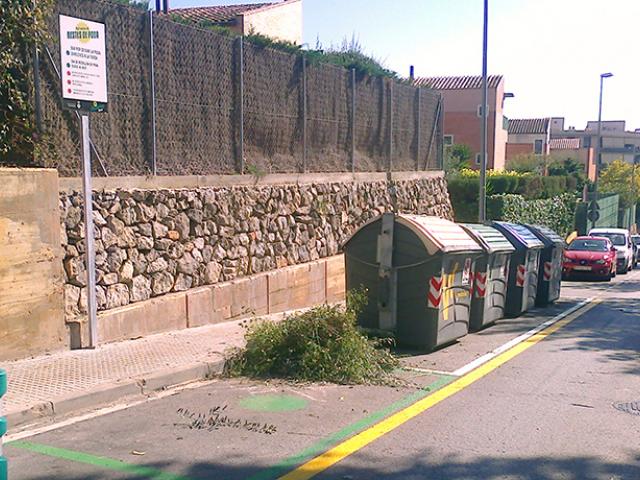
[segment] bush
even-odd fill
[[[347,307],[322,305],[303,313],[290,316],[279,322],[249,322],[245,336],[246,347],[232,352],[229,361],[228,373],[232,375],[242,375],[261,378],[272,377],[309,381],[326,381],[338,383],[381,383],[388,380],[390,373],[398,366],[398,361],[382,345],[385,340],[371,340],[364,336],[356,325],[356,318],[366,302],[366,294],[360,292],[349,296]]]
[[[488,217],[494,220],[502,220],[510,222],[544,225],[548,227],[565,237],[574,230],[576,205],[577,201],[575,195],[566,193],[562,195],[547,199],[526,200],[521,195],[497,195],[489,197],[487,201],[487,209]]]

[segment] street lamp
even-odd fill
[[[602,141],[601,134],[602,108],[603,86],[604,79],[612,77],[614,75],[611,73],[604,73],[600,75],[599,107],[598,112],[597,134],[595,176],[594,187],[593,191],[594,195],[594,201],[598,202],[597,201],[598,197],[598,185],[599,173],[601,162],[601,145]]]
[[[481,132],[481,163],[479,183],[479,222],[483,224],[486,220],[486,184],[487,162],[487,125],[488,111],[487,99],[488,95],[487,76],[487,57],[488,35],[488,0],[484,0],[483,29],[482,75],[482,105],[481,109],[482,113]]]

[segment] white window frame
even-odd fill
[[[482,118],[482,106],[480,103],[477,107],[477,116],[478,118]],[[490,107],[488,107],[487,110],[487,118],[490,111]]]
[[[443,137],[443,145],[446,146],[452,146],[454,143],[454,135],[445,134]],[[447,138],[451,139],[449,143],[447,143]]]
[[[482,159],[481,153],[476,153],[475,160],[475,164],[480,167]]]

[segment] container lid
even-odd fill
[[[463,252],[482,252],[482,248],[462,227],[455,223],[448,220],[432,216],[404,214],[400,214],[396,216],[396,222],[404,225],[413,231],[421,239],[430,255],[433,255],[439,251],[444,253]]]
[[[545,245],[550,246],[554,244],[564,246],[566,241],[561,237],[554,231],[546,226],[538,225],[531,225],[525,224],[525,226],[529,228]]]
[[[480,224],[460,224],[474,239],[480,243],[487,253],[491,254],[498,252],[511,252],[516,251],[514,247],[504,235],[498,230],[492,226]]]
[[[544,244],[532,233],[532,231],[523,225],[519,224],[499,221],[496,221],[491,224],[502,232],[507,234],[507,238],[513,243],[516,248],[539,249],[543,248]]]

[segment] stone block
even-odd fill
[[[345,273],[344,255],[339,255],[326,259],[326,299],[327,303],[334,303],[344,301],[346,296]]]
[[[321,260],[268,273],[269,291],[269,313],[275,313],[322,304],[326,302],[326,292],[325,261]]]

